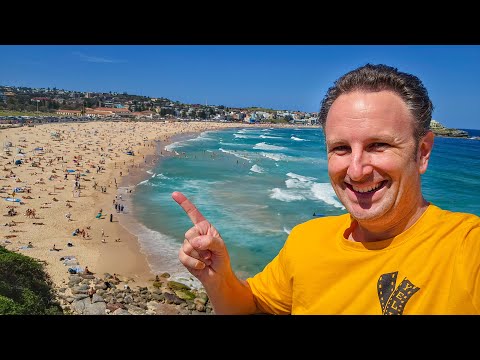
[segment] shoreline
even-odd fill
[[[164,159],[171,157],[176,156],[175,151],[171,151],[165,150],[165,147],[173,143],[195,138],[203,132],[209,130],[203,130],[171,135],[159,140],[157,139],[153,140],[155,151],[145,155],[145,162],[141,166],[137,166],[125,176],[122,177],[117,193],[122,195],[122,202],[127,210],[126,213],[119,216],[119,224],[127,232],[136,239],[139,254],[144,257],[149,271],[143,271],[144,276],[140,276],[139,279],[145,285],[152,282],[155,277],[167,272],[171,276],[173,275],[172,280],[179,281],[193,288],[199,289],[203,286],[195,279],[193,279],[186,269],[185,270],[177,258],[173,259],[158,258],[158,256],[145,251],[142,244],[141,235],[146,226],[135,216],[135,207],[132,201],[135,191],[136,186],[140,183],[150,178],[153,169],[158,167]],[[175,273],[174,267],[183,269],[185,274],[179,277],[172,273]],[[164,270],[155,271],[154,268],[159,265],[164,266]],[[171,262],[177,263],[175,266]],[[212,129],[214,131],[221,129]]]

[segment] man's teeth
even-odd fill
[[[370,186],[372,187],[359,188],[355,186],[352,185],[353,190],[360,193],[364,193],[372,191],[377,189],[381,186],[382,182],[379,183],[375,185]]]

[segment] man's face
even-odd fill
[[[388,227],[411,217],[423,202],[420,175],[426,171],[428,160],[433,142],[433,137],[427,136],[432,142],[421,140],[416,154],[416,143],[413,133],[413,118],[402,99],[391,91],[370,92],[358,91],[342,95],[333,103],[327,117],[325,132],[328,156],[328,170],[332,185],[339,199],[354,218],[361,222]]]

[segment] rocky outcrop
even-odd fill
[[[469,135],[466,131],[452,128],[448,128],[444,126],[437,121],[436,120],[432,120],[430,124],[430,127],[434,134],[438,136],[453,137],[467,138],[470,136]]]
[[[163,276],[153,281],[151,287],[136,286],[133,290],[131,281],[121,281],[108,274],[101,277],[90,276],[86,279],[83,275],[74,274],[70,276],[66,287],[56,289],[58,300],[66,314],[79,315],[205,315],[214,313],[205,291],[193,289],[182,283],[168,280],[169,276]],[[94,286],[96,291],[91,300],[87,293],[90,286]]]
[[[431,131],[433,131],[435,135],[440,136],[453,137],[468,138],[469,136],[469,134],[465,131],[457,129],[452,129],[446,128],[441,130],[437,129]]]

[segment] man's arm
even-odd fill
[[[185,233],[185,240],[179,251],[179,259],[189,272],[197,278],[205,288],[216,314],[252,314],[258,311],[250,288],[246,281],[238,279],[232,270],[229,255],[224,242],[222,238],[214,226],[210,224],[195,206],[181,192],[174,192],[171,197],[180,205],[190,218],[194,226]]]

